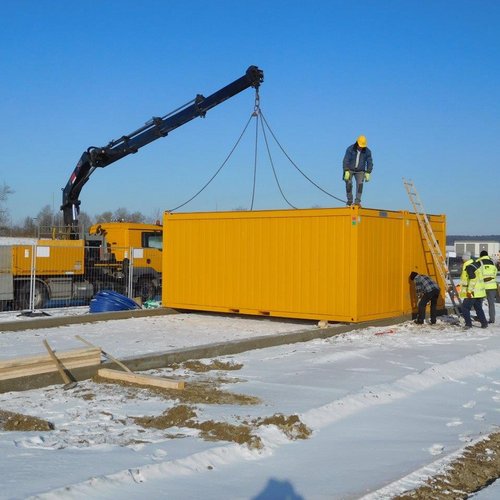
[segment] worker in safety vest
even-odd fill
[[[484,250],[480,252],[480,257],[478,260],[481,264],[485,285],[489,314],[489,323],[495,323],[495,304],[498,286],[496,280],[498,271],[496,266],[488,255],[487,251]]]
[[[462,256],[463,264],[460,280],[461,287],[459,296],[462,300],[462,312],[465,322],[465,328],[469,330],[472,326],[471,315],[471,310],[473,306],[482,328],[487,328],[488,324],[485,314],[482,307],[482,301],[486,294],[481,263],[471,258],[470,254],[467,253]]]
[[[347,148],[343,161],[343,179],[346,183],[347,206],[351,206],[353,202],[353,195],[352,191],[353,185],[353,177],[356,181],[356,196],[353,204],[361,206],[361,197],[363,189],[363,183],[369,181],[373,167],[373,163],[371,150],[367,146],[367,140],[364,135],[360,135],[357,139],[355,143]]]

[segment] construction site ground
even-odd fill
[[[67,391],[56,369],[44,386],[0,393],[0,463],[5,473],[1,484],[7,498],[22,498],[37,494],[38,498],[136,498],[141,495],[157,499],[167,490],[170,498],[209,498],[253,498],[261,494],[293,493],[298,498],[392,498],[398,495],[415,498],[450,498],[465,498],[500,476],[500,446],[497,432],[500,408],[500,327],[464,331],[445,315],[434,325],[415,326],[407,317],[360,325],[335,324],[321,329],[315,322],[208,314],[175,313],[165,310],[144,311],[137,317],[101,316],[99,322],[82,308],[41,317],[24,317],[9,313],[0,316],[0,361],[44,353],[43,340],[47,340],[56,352],[83,347],[77,335],[104,349],[134,371],[186,382],[184,391],[110,382],[97,376],[79,378],[77,386]],[[105,367],[120,369],[115,363],[102,360]]]

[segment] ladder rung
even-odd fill
[[[419,197],[414,183],[403,178],[403,182],[414,210],[423,235],[426,241],[429,251],[432,256],[435,269],[446,284],[447,280],[451,284],[454,289],[455,286],[453,280],[447,266],[444,258],[429,221],[422,203]],[[457,314],[459,314],[458,308],[455,303],[455,299],[450,288],[448,292]],[[461,300],[457,296],[459,304],[461,304]]]

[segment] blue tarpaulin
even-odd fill
[[[142,309],[139,305],[131,299],[119,293],[109,290],[104,290],[97,293],[90,301],[90,312],[92,313],[127,310]]]

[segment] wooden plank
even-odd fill
[[[51,373],[56,370],[53,362],[50,364],[43,364],[42,366],[36,365],[28,365],[11,368],[4,371],[0,372],[0,380],[5,380],[32,375]],[[85,358],[80,361],[69,364],[65,364],[66,367],[71,370],[90,366],[100,366],[100,360],[88,358]]]
[[[162,388],[183,390],[185,385],[185,381],[179,381],[148,375],[142,375],[135,373],[124,372],[122,371],[102,368],[98,370],[98,376],[108,379],[122,381],[140,385],[158,387]]]
[[[0,380],[5,380],[32,375],[56,372],[56,367],[51,357],[47,354],[28,357],[22,357],[0,362]],[[68,351],[57,352],[58,359],[62,362],[66,369],[72,369],[90,366],[100,365],[101,361],[101,351],[98,349],[79,349]]]
[[[50,361],[50,357],[46,354],[41,354],[43,355],[38,355],[25,357],[21,357],[0,361],[0,369],[5,367],[16,366],[23,364],[35,364],[41,361]],[[100,356],[100,349],[95,347],[91,349],[87,348],[72,349],[72,350],[58,352],[58,356],[61,360],[68,361],[72,358],[77,357],[84,355],[95,354],[96,351],[98,351]]]
[[[126,371],[126,372],[133,373],[128,367],[112,355],[101,349],[102,354],[111,360]],[[92,344],[87,340],[78,335],[74,337],[91,347],[96,348],[98,347]]]
[[[4,373],[0,373],[0,381],[29,376],[36,375],[41,375],[55,372],[56,368],[53,363],[52,366],[41,369],[35,366],[31,366],[23,368],[16,368]],[[100,364],[93,361],[87,361],[77,365],[73,365],[67,368],[72,370],[77,369],[94,366],[99,368]]]
[[[4,368],[0,368],[0,375],[19,370],[27,369],[28,370],[34,368],[41,373],[53,370],[53,364],[49,358],[43,361],[32,363],[24,363],[24,362]],[[69,361],[63,359],[63,363],[70,368],[76,368],[96,364],[100,364],[100,355],[92,354],[70,359]]]
[[[67,370],[57,356],[48,343],[44,338],[43,343],[49,355],[53,361],[65,384],[64,388],[67,389],[73,388],[77,385],[76,381],[71,379],[72,375]]]
[[[20,369],[35,367],[43,372],[54,366],[49,357],[45,359],[35,362],[30,362],[26,363],[24,360],[18,363],[14,363],[7,367],[0,368],[0,374]],[[75,367],[85,366],[89,364],[100,364],[100,355],[96,353],[87,354],[77,357],[73,357],[68,360],[63,358],[63,363],[69,365],[67,366],[77,368]]]

